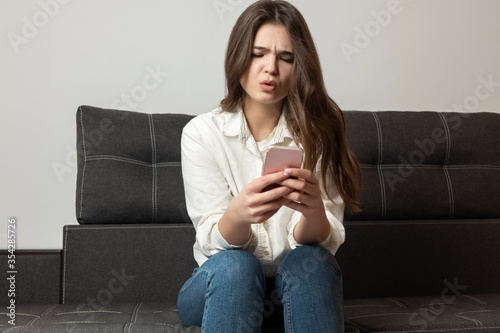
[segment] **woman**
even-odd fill
[[[219,108],[195,118],[185,127],[182,138],[182,166],[188,212],[196,229],[194,256],[200,266],[179,292],[178,310],[184,324],[202,326],[202,332],[260,332],[264,318],[283,318],[286,332],[343,332],[342,283],[340,270],[333,255],[345,239],[342,221],[345,204],[353,211],[358,210],[359,186],[359,166],[347,147],[344,118],[339,108],[326,93],[317,53],[306,23],[297,9],[285,1],[260,0],[248,7],[237,20],[229,39],[225,62],[227,93]],[[268,147],[274,144],[285,146],[300,146],[304,151],[303,167],[262,176],[262,167]],[[272,184],[281,185],[267,191],[262,190]]]

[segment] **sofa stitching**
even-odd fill
[[[135,323],[137,319],[138,311],[139,307],[142,305],[142,301],[141,303],[137,303],[133,311],[132,316],[130,322],[125,325],[124,328],[124,333],[130,333],[131,328],[134,323],[135,325]]]
[[[131,324],[135,324],[137,320],[138,316],[139,308],[141,307],[142,303],[143,302],[141,302],[137,304],[133,311],[131,320]]]
[[[373,314],[369,315],[357,316],[346,318],[349,320],[363,318],[373,317],[382,316],[399,315],[412,315],[412,313],[385,313],[381,314]]]
[[[80,211],[79,218],[83,217],[82,216],[83,204],[83,194],[84,180],[86,164],[87,157],[86,152],[85,141],[85,137],[83,119],[83,110],[80,106],[79,108],[80,114],[80,119],[82,135],[82,143],[84,155],[84,162],[82,170],[82,176],[80,190]]]
[[[462,295],[462,297],[465,297],[477,302],[482,305],[487,305],[487,303],[483,301],[478,298],[468,295]]]
[[[28,322],[26,326],[32,326],[35,321],[36,321],[42,317],[47,316],[52,310],[58,306],[58,304],[55,304],[48,308],[41,316],[36,316],[38,317],[33,319],[29,322]]]
[[[473,311],[469,311],[457,313],[454,315],[460,315],[468,313],[482,313],[491,312],[495,312],[498,310],[477,310]]]
[[[151,114],[148,114],[149,123],[150,129],[151,147],[152,151],[152,164],[153,168],[152,191],[152,222],[154,223],[156,219],[156,207],[157,193],[156,189],[157,185],[157,180],[156,157],[156,142],[154,128],[153,118]]]
[[[354,323],[349,320],[349,318],[346,318],[344,321],[344,322],[357,328],[364,331],[370,331],[367,328],[358,323]]]
[[[139,160],[131,159],[118,156],[110,155],[97,155],[88,158],[88,161],[101,160],[113,160],[128,163],[145,166],[150,167],[151,165],[150,163],[141,161]]]
[[[448,165],[450,156],[451,154],[451,139],[450,130],[443,113],[439,112],[438,114],[443,125],[445,131],[446,137],[446,149],[445,160],[443,164],[444,165]]]
[[[416,169],[460,169],[494,169],[492,170],[500,169],[500,166],[494,165],[445,165],[447,166],[439,165],[435,165],[431,164],[425,165],[400,164],[385,164],[381,165],[361,164],[361,168],[371,168],[390,169],[394,169],[402,167],[412,167]]]
[[[387,300],[392,302],[399,306],[400,307],[407,309],[408,309],[408,307],[402,303],[396,300],[397,299],[390,298],[386,298]]]
[[[382,171],[380,167],[382,165],[383,155],[382,131],[381,128],[380,121],[378,117],[375,112],[371,113],[375,120],[377,130],[378,140],[378,150],[379,150],[377,166],[379,176],[379,180],[381,191],[381,206],[382,210],[381,219],[384,219],[386,215],[386,200],[385,185]]]
[[[56,325],[73,324],[108,324],[108,322],[104,321],[69,321],[65,322],[61,322],[53,323]]]
[[[364,304],[360,305],[345,305],[344,308],[351,308],[368,307],[387,307],[390,305],[374,304]]]
[[[167,323],[152,323],[153,325],[166,326],[175,327],[175,325]]]
[[[146,162],[139,160],[127,158],[119,156],[111,155],[96,155],[87,158],[87,161],[104,160],[112,160],[139,165],[149,167],[168,167],[181,166],[181,162],[167,162],[155,163],[154,165],[151,163]]]
[[[16,312],[16,316],[20,315],[21,316],[26,316],[39,318],[40,316],[32,314],[24,313],[22,313]],[[6,312],[0,312],[0,314],[5,315],[9,314]]]
[[[438,113],[443,124],[446,135],[446,149],[445,160],[443,164],[443,170],[447,184],[450,204],[449,219],[453,218],[454,212],[454,203],[453,188],[450,176],[447,168],[446,167],[449,162],[451,151],[451,139],[450,130],[446,121],[442,113]]]
[[[76,314],[91,313],[104,313],[117,314],[121,314],[124,312],[115,311],[103,310],[100,310],[96,311],[81,311],[63,312],[55,314],[55,316],[72,314]]]
[[[459,169],[457,170],[466,169],[488,169],[486,170],[494,169],[492,170],[500,169],[500,166],[490,165],[455,165],[453,166],[446,166],[446,169]]]

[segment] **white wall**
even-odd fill
[[[253,0],[235,0],[2,0],[0,4],[0,99],[1,103],[0,124],[0,249],[6,248],[7,219],[14,216],[18,222],[18,249],[62,249],[62,226],[76,223],[74,203],[76,175],[75,144],[75,112],[79,105],[126,108],[123,96],[132,95],[129,108],[144,112],[181,113],[197,114],[209,111],[218,105],[224,93],[223,57],[229,32],[237,17]],[[293,0],[308,21],[320,53],[327,87],[331,95],[343,109],[368,110],[451,110],[464,104],[473,111],[500,111],[500,0],[331,0],[327,1]],[[151,70],[159,72],[157,81],[147,81],[149,90],[141,89]]]

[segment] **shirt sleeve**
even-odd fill
[[[320,182],[320,186],[322,193],[322,198],[327,218],[330,225],[330,232],[327,238],[319,244],[321,246],[332,253],[334,255],[340,246],[345,240],[345,230],[343,224],[344,209],[345,205],[333,182],[328,182],[331,196],[333,200],[333,203],[328,197],[324,189],[320,171],[316,170],[315,175]],[[301,245],[295,238],[293,233],[296,226],[299,223],[302,213],[295,211],[291,218],[288,229],[288,238],[290,246],[293,249]]]
[[[181,141],[181,159],[187,212],[196,230],[196,244],[203,255],[207,258],[223,250],[238,248],[248,250],[254,245],[256,238],[253,232],[247,244],[239,246],[230,245],[220,233],[218,226],[219,221],[233,197],[228,184],[218,163],[218,159],[224,157],[220,149],[214,148],[214,140],[210,138],[210,126],[194,118],[194,120],[187,124],[183,131]]]

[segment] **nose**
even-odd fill
[[[272,75],[277,75],[278,73],[277,58],[275,57],[269,57],[269,61],[265,66],[265,73]]]

